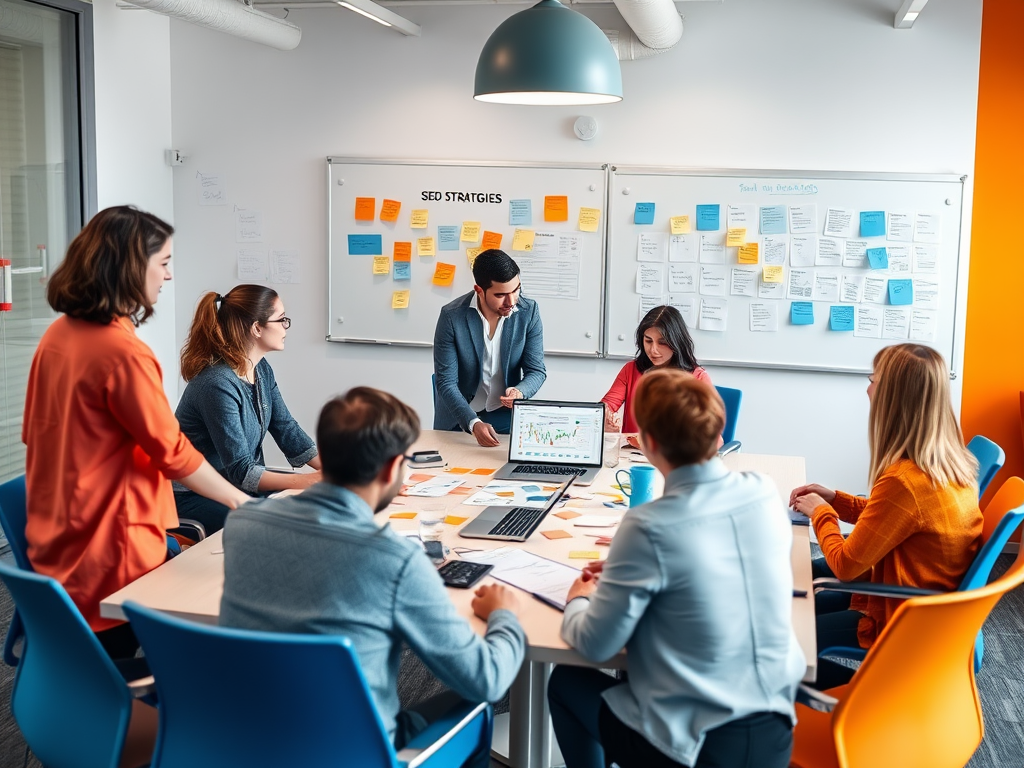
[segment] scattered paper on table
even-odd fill
[[[389,514],[389,519],[413,519],[417,516],[418,512],[408,511],[401,512],[397,512]]]
[[[496,472],[496,468],[476,468],[471,471],[470,474],[477,475],[490,475]]]
[[[426,482],[431,480],[436,476],[431,474],[421,473],[416,473],[408,475],[407,482],[416,483]]]
[[[453,467],[449,469],[446,471],[453,474],[468,474],[472,472],[472,468],[458,467]]]
[[[410,496],[435,497],[440,497],[446,495],[453,489],[463,484],[465,481],[460,478],[432,477],[429,481],[425,481],[417,484],[408,490],[405,495]]]

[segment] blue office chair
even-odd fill
[[[17,670],[11,704],[13,715],[30,749],[47,768],[117,768],[124,749],[142,757],[136,764],[147,761],[155,736],[156,712],[133,699],[150,693],[149,680],[126,682],[64,590],[54,579],[0,563],[0,578],[10,591],[25,627],[26,641]]]
[[[26,487],[25,476],[21,475],[0,485],[0,524],[11,548],[15,561],[19,568],[30,572],[34,570],[27,556],[27,541],[25,536],[26,516]],[[24,636],[24,629],[17,609],[14,609],[3,649],[3,661],[10,666],[17,666],[19,658],[15,653],[15,647]]]
[[[740,408],[742,400],[742,390],[718,386],[715,387],[725,406],[726,416],[725,426],[722,433],[724,443],[717,455],[722,456],[740,449],[741,445],[740,441],[735,440],[735,436]]]
[[[462,706],[428,728],[397,754],[381,721],[350,641],[341,636],[286,634],[219,628],[189,622],[128,602],[123,606],[154,674],[159,701],[159,734],[151,768],[190,768],[196,765],[237,765],[249,768],[277,768],[281,766],[348,765],[364,768],[413,768],[417,766],[460,766],[473,759],[488,764],[493,712],[487,703]],[[204,671],[198,676],[181,674],[181,658],[204,658]]]
[[[977,435],[968,443],[967,447],[979,462],[978,483],[978,493],[980,499],[986,489],[1005,462],[1005,453],[999,445],[984,436]]]

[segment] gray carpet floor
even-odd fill
[[[1009,594],[999,603],[985,626],[986,651],[984,665],[978,677],[986,728],[985,738],[967,768],[1019,768],[1024,765],[1024,586]],[[0,768],[22,767],[25,756],[25,743],[11,715],[9,703],[14,679],[14,670],[0,663]],[[418,661],[407,653],[403,660],[399,694],[404,706],[436,694],[444,689]],[[14,605],[6,588],[0,585],[0,626],[5,633]],[[997,565],[995,573],[1000,574],[1011,563],[1011,556],[1003,555]],[[37,768],[41,765],[31,757],[27,765]],[[498,711],[507,711],[507,701],[498,706]]]

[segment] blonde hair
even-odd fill
[[[953,485],[964,487],[977,484],[978,462],[965,447],[961,431],[952,409],[948,381],[948,371],[941,355],[930,347],[909,343],[890,346],[879,351],[874,358],[874,388],[869,415],[869,443],[870,449],[869,484],[873,486],[881,473],[897,461],[906,458],[918,466],[936,486]]]

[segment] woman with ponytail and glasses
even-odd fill
[[[244,492],[257,496],[288,489],[301,490],[320,480],[320,460],[313,440],[305,433],[288,411],[277,385],[272,368],[265,358],[266,353],[284,349],[285,336],[291,322],[277,293],[268,287],[243,283],[224,295],[209,291],[200,300],[181,355],[181,374],[188,383],[176,411],[181,428],[200,452],[229,481]],[[209,533],[222,528],[229,509],[182,488],[174,488],[179,516],[201,521]],[[292,467],[311,466],[316,472],[298,474],[268,471],[265,465],[262,442],[269,431]]]

